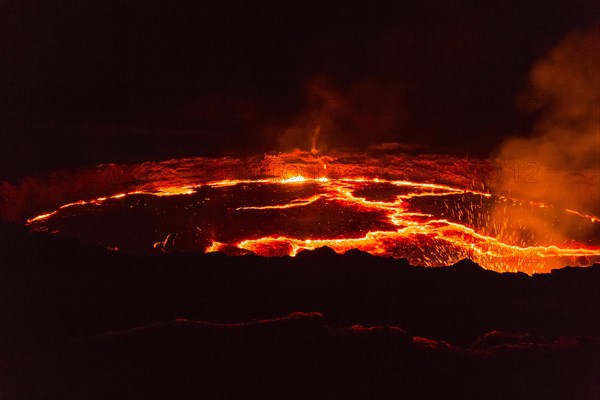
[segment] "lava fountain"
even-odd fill
[[[327,246],[340,253],[356,248],[374,255],[408,259],[412,265],[447,266],[467,257],[488,269],[503,272],[544,272],[567,265],[584,266],[600,261],[600,218],[585,211],[562,209],[555,205],[497,194],[490,183],[494,166],[488,161],[433,155],[348,153],[320,156],[307,152],[296,151],[254,157],[190,158],[130,165],[106,165],[96,168],[94,173],[120,177],[118,183],[94,189],[102,196],[77,198],[71,191],[57,197],[58,183],[42,186],[54,194],[55,208],[26,218],[30,230],[63,235],[102,245],[109,249],[136,254],[221,251],[231,255],[294,256],[300,251]],[[568,238],[557,230],[557,221],[566,221],[575,228]]]

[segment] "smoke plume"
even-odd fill
[[[395,140],[408,117],[407,109],[398,94],[400,90],[386,83],[372,79],[361,80],[343,87],[324,77],[320,77],[308,82],[303,99],[304,111],[285,128],[277,127],[277,147],[282,150],[300,149],[309,150],[314,154],[333,149],[339,150],[352,147],[363,147]]]
[[[517,100],[518,107],[525,112],[534,112],[537,117],[530,137],[512,137],[503,143],[496,154],[500,167],[492,185],[497,193],[521,199],[543,202],[558,208],[575,210],[596,216],[600,215],[600,125],[599,121],[600,99],[600,30],[571,33],[566,37],[544,57],[536,62],[531,70],[529,87],[520,94]],[[582,227],[569,221],[557,221],[550,227],[541,225],[534,217],[520,216],[536,235],[549,235],[541,229],[551,228],[555,233],[555,240],[577,229],[581,235]],[[497,214],[504,211],[496,210]]]

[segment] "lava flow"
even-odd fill
[[[69,201],[52,211],[29,218],[27,222],[31,229],[70,236],[129,253],[221,251],[231,255],[252,254],[263,256],[294,256],[301,251],[327,246],[339,253],[357,249],[376,255],[408,259],[412,265],[447,266],[467,257],[488,269],[503,272],[544,272],[567,265],[584,266],[600,261],[600,224],[597,216],[536,201],[512,198],[491,192],[482,178],[491,165],[482,160],[463,160],[446,156],[385,155],[375,159],[366,154],[340,154],[328,157],[317,157],[309,153],[296,152],[244,159],[228,158],[216,159],[196,158],[118,167],[125,176],[136,170],[135,179],[129,180],[126,192],[109,194],[95,199]],[[568,237],[557,229],[557,222],[571,226]]]

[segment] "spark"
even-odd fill
[[[209,252],[239,250],[249,251],[262,256],[295,256],[301,251],[327,246],[340,254],[352,249],[362,250],[374,255],[408,258],[413,265],[434,266],[450,265],[464,258],[469,258],[486,268],[502,272],[524,271],[529,274],[548,270],[550,266],[563,266],[567,263],[580,264],[600,261],[600,247],[573,243],[567,245],[528,243],[508,229],[508,217],[499,222],[491,219],[489,213],[483,216],[491,226],[488,230],[477,226],[474,222],[476,213],[481,211],[484,199],[507,208],[510,204],[564,212],[588,222],[598,223],[599,217],[569,209],[561,210],[549,204],[496,195],[482,191],[429,182],[416,182],[404,179],[387,179],[380,176],[358,176],[334,177],[325,175],[328,165],[323,163],[320,176],[310,177],[300,174],[285,178],[265,177],[254,179],[226,179],[147,188],[64,204],[53,211],[47,211],[27,220],[27,225],[42,228],[65,209],[78,206],[98,206],[111,202],[121,201],[131,196],[192,196],[202,188],[218,189],[243,185],[275,185],[286,186],[313,185],[317,191],[314,195],[296,198],[265,205],[246,205],[231,209],[235,211],[254,211],[260,217],[262,211],[301,209],[321,204],[380,215],[385,229],[379,227],[355,233],[350,230],[328,236],[323,234],[309,237],[298,237],[287,232],[285,226],[276,234],[248,234],[244,237],[227,240],[214,239],[202,250]],[[386,185],[403,189],[384,201],[359,194],[361,189],[373,188],[377,185]],[[437,211],[421,210],[413,204],[417,199],[445,199]],[[173,246],[174,233],[170,233],[165,238],[154,243],[153,247],[166,252],[167,245]],[[445,200],[448,195],[453,197],[452,208]],[[468,203],[469,199],[480,199],[477,204]],[[519,229],[527,228],[526,223],[522,223]]]

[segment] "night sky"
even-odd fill
[[[76,2],[5,0],[0,2],[0,171],[5,177],[33,174],[48,170],[108,162],[136,161],[190,155],[212,155],[224,152],[247,153],[289,149],[296,146],[311,148],[307,139],[318,124],[321,128],[320,144],[326,149],[362,148],[386,142],[423,145],[418,151],[488,156],[507,135],[528,135],[536,115],[519,111],[515,104],[519,93],[526,90],[532,66],[570,32],[592,27],[600,21],[596,1],[505,1],[470,4],[453,1],[379,2],[367,1],[286,2],[202,1],[191,2],[143,1],[82,1]]]

